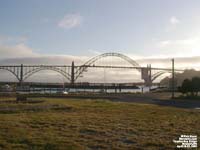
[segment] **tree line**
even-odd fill
[[[200,77],[194,77],[191,79],[185,79],[182,83],[182,84],[178,89],[181,93],[186,94],[188,96],[198,96],[198,94],[200,91]]]

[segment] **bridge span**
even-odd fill
[[[129,69],[134,69],[140,72],[141,74],[141,79],[143,79],[145,84],[147,85],[151,85],[155,79],[164,74],[165,73],[170,73],[172,72],[172,68],[155,68],[150,66],[152,65],[147,65],[147,67],[142,67],[134,60],[129,57],[119,53],[106,53],[99,55],[92,58],[87,61],[82,65],[75,65],[74,61],[69,65],[23,65],[25,64],[17,65],[2,65],[0,66],[0,70],[6,70],[11,73],[16,77],[20,84],[21,84],[27,80],[25,79],[27,79],[34,74],[43,70],[50,70],[55,71],[59,73],[64,77],[72,84],[76,82],[78,78],[80,78],[82,74],[87,71],[88,68],[108,68]],[[125,66],[105,65],[97,65],[95,64],[96,62],[105,57],[115,57],[120,58],[124,60],[130,64],[132,66]],[[184,70],[177,69],[174,71],[179,72],[183,71]],[[158,71],[154,74],[152,74],[153,69],[154,70]]]

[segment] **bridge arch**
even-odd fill
[[[20,81],[20,79],[19,74],[16,74],[15,70],[14,70],[7,68],[1,68],[0,66],[0,70],[5,70],[10,73],[14,76],[15,76],[18,81]]]
[[[160,71],[152,75],[151,80],[152,82],[156,80],[156,79],[162,75],[167,73],[171,73],[171,71]]]
[[[24,74],[24,79],[22,80],[26,80],[33,75],[41,71],[46,70],[54,71],[60,74],[68,80],[70,81],[71,80],[70,75],[70,74],[66,72],[61,69],[54,67],[44,67],[40,66],[42,67],[35,68],[29,71]]]
[[[101,59],[101,58],[113,56],[111,57],[117,57],[122,59],[126,61],[135,67],[140,67],[140,65],[135,61],[129,57],[123,54],[119,53],[105,53],[100,55],[99,55],[92,58],[85,62],[81,67],[76,70],[75,74],[76,76],[75,75],[75,80],[77,80],[84,71],[87,71],[85,70],[89,67],[86,66],[89,66],[93,64],[95,62]],[[136,69],[140,72],[142,70],[138,69]]]

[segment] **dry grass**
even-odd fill
[[[63,99],[50,99],[40,98],[40,100],[45,100],[45,102],[32,104],[30,103],[0,103],[0,145],[0,149],[29,149],[33,150],[44,149],[51,150],[55,149],[72,150],[79,150],[84,149],[88,150],[92,149],[96,150],[105,149],[153,149],[174,149],[176,145],[172,143],[172,139],[177,139],[182,134],[191,134],[200,135],[200,112],[197,110],[190,110],[158,106],[154,105],[136,104],[131,103],[113,102],[102,100],[93,100]],[[4,107],[8,109],[1,111]]]

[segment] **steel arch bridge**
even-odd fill
[[[156,73],[152,75],[151,79],[152,83],[154,81],[159,77],[167,73],[172,73],[172,71],[158,71],[160,72],[156,72]]]
[[[138,63],[129,57],[119,53],[106,53],[99,55],[92,58],[87,61],[81,66],[76,70],[75,74],[76,76],[75,75],[75,80],[77,80],[83,72],[87,70],[87,68],[92,67],[96,67],[93,64],[97,61],[105,57],[117,57],[122,59],[126,61],[132,65],[134,67],[138,67],[137,69],[139,71],[141,70],[139,69],[138,69],[140,66]]]
[[[39,72],[43,70],[51,70],[59,73],[60,74],[72,83],[74,83],[87,69],[88,68],[123,68],[134,69],[140,72],[141,72],[142,78],[143,80],[144,78],[145,83],[149,82],[151,83],[157,78],[167,72],[171,72],[171,69],[161,68],[152,68],[148,66],[146,67],[141,67],[136,61],[125,55],[118,53],[106,53],[99,55],[92,58],[85,62],[83,65],[77,66],[74,65],[73,61],[71,65],[62,65],[64,66],[58,65],[22,65],[24,64],[18,65],[0,66],[0,70],[6,70],[13,74],[21,84],[23,82],[26,80],[34,74]],[[129,63],[132,67],[118,66],[98,66],[94,65],[95,63],[96,62],[105,57],[117,57],[122,59]],[[162,70],[152,75],[150,70]]]
[[[61,66],[45,65],[26,65],[20,64],[22,65],[8,66],[0,66],[0,70],[6,70],[11,73],[16,77],[19,82],[23,82],[24,81],[28,78],[35,74],[35,73],[39,72],[43,70],[49,70],[54,71],[59,73],[64,77],[70,81],[71,80],[71,76],[68,71],[70,66]]]
[[[18,81],[22,80],[20,79],[21,77],[21,71],[20,66],[0,66],[0,70],[5,70],[9,72],[16,77]]]

